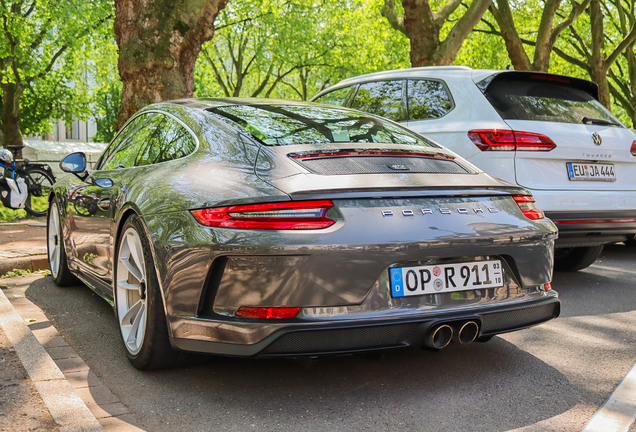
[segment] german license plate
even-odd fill
[[[454,292],[499,287],[503,286],[503,273],[500,260],[490,260],[461,263],[443,264],[410,267],[390,268],[389,273],[393,297],[401,297]]]
[[[598,164],[578,163],[568,162],[567,165],[568,176],[571,181],[599,181],[612,182],[616,181],[616,177],[613,164]]]

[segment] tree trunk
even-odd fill
[[[440,42],[440,31],[444,24],[461,3],[461,0],[447,0],[437,12],[433,12],[428,0],[402,0],[404,11],[404,19],[399,17],[395,9],[395,0],[385,0],[382,14],[389,22],[393,28],[405,34],[409,39],[411,48],[410,59],[413,67],[451,65],[464,41],[477,24],[493,0],[473,0],[464,14],[453,25],[445,40]]]
[[[603,53],[604,42],[603,25],[603,14],[601,10],[600,0],[592,0],[590,3],[590,18],[592,45],[590,64],[590,73],[592,80],[598,84],[599,88],[599,102],[605,106],[609,110],[611,110],[611,100],[607,73],[606,62]]]
[[[2,114],[3,128],[3,145],[6,149],[6,145],[23,145],[23,138],[20,127],[20,100],[23,93],[24,89],[21,85],[14,83],[2,83],[3,99],[3,110]],[[21,157],[21,152],[19,152],[19,157]]]
[[[165,100],[193,97],[194,88],[194,66],[203,43],[211,39],[214,33],[214,21],[218,13],[225,5],[228,0],[115,0],[116,15],[114,28],[119,51],[118,68],[123,85],[121,105],[116,124],[117,129],[121,128],[128,118],[141,108],[149,104]]]
[[[514,69],[517,70],[531,70],[531,62],[524,48],[523,43],[516,29],[511,11],[507,0],[498,0],[496,5],[493,3],[489,8],[490,12],[498,23],[502,37],[505,43],[509,58]]]
[[[440,29],[435,22],[432,11],[427,2],[415,0],[402,0],[404,11],[404,25],[407,31],[411,46],[410,55],[411,64],[414,67],[435,65],[433,58],[436,51],[439,45],[439,33]]]
[[[628,49],[627,53],[628,65],[628,69],[630,84],[631,95],[630,100],[629,108],[631,108],[631,112],[632,128],[636,128],[636,56],[634,52],[634,45],[631,45]]]

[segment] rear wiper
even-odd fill
[[[580,121],[581,124],[595,125],[599,125],[603,126],[612,125],[620,126],[621,124],[619,123],[604,119],[591,117],[583,116]]]

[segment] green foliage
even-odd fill
[[[509,60],[503,39],[498,36],[480,32],[474,30],[464,42],[464,43],[453,63],[455,65],[467,66],[476,69],[502,69],[511,64]]]
[[[32,272],[29,270],[15,269],[13,270],[8,272],[2,276],[3,278],[24,277],[30,275]]]
[[[4,24],[0,36],[0,83],[15,83],[24,91],[20,100],[21,128],[24,133],[38,134],[50,130],[50,118],[70,119],[74,115],[83,120],[90,114],[90,92],[86,77],[87,67],[87,53],[92,50],[96,36],[103,27],[108,25],[113,5],[106,1],[43,0],[30,2],[14,0],[0,3],[0,15]]]
[[[403,35],[395,33],[379,14],[383,0],[347,0],[343,2],[325,1],[318,3],[310,0],[266,1],[249,0],[242,2],[232,2],[218,15],[215,38],[204,46],[195,71],[195,95],[200,96],[236,96],[269,97],[306,100],[321,90],[347,77],[383,70],[408,67],[408,42]]]
[[[30,217],[25,210],[21,209],[13,210],[15,209],[11,209],[4,207],[0,202],[0,221],[9,222],[17,219],[21,219],[25,218]]]
[[[91,107],[92,115],[95,120],[97,128],[97,132],[93,139],[94,142],[110,142],[116,133],[115,123],[120,104],[121,98],[122,86],[117,69],[117,56],[118,58],[117,46],[114,39],[114,35],[109,33],[104,35],[102,43],[95,51],[89,69],[89,73],[94,83],[92,90],[93,95]]]

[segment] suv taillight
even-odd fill
[[[467,133],[469,138],[481,151],[550,151],[556,148],[556,144],[548,137],[544,135],[535,133],[504,130],[472,130]]]
[[[545,217],[544,212],[540,210],[535,208],[534,203],[535,201],[532,196],[528,195],[513,195],[513,198],[524,215],[528,218],[533,220],[542,219]]]
[[[630,151],[633,156],[636,156],[636,140],[634,140],[631,146]]]
[[[245,229],[301,230],[326,228],[334,224],[334,220],[325,217],[326,211],[334,205],[330,200],[314,200],[312,201],[305,201],[253,204],[195,210],[190,211],[198,222],[204,225],[214,227]]]

